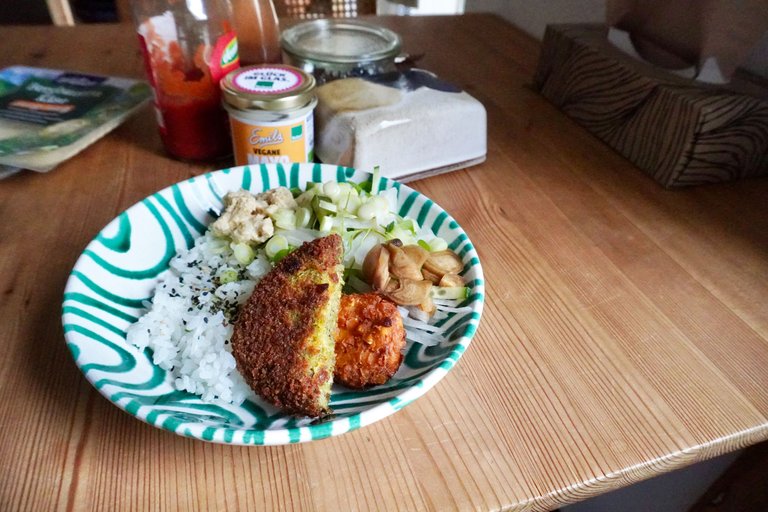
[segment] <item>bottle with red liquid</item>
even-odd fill
[[[230,155],[232,150],[226,113],[221,105],[219,82],[227,73],[239,66],[238,45],[233,27],[229,2],[225,0],[135,0],[133,4],[138,35],[149,80],[155,93],[154,102],[161,138],[168,153],[177,158],[192,160],[211,160]]]

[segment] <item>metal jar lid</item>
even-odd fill
[[[298,109],[310,103],[314,97],[315,80],[313,76],[297,68],[286,65],[280,65],[265,64],[240,68],[228,73],[220,83],[224,102],[231,107],[243,110],[258,110],[281,111]]]
[[[321,19],[298,24],[283,31],[281,38],[282,49],[288,54],[304,60],[308,60],[338,64],[347,64],[362,63],[387,59],[393,59],[400,53],[401,45],[400,36],[389,29],[359,20]]]

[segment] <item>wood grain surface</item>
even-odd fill
[[[414,186],[446,208],[466,230],[480,254],[487,282],[486,308],[476,338],[452,372],[422,398],[387,419],[339,437],[306,444],[264,448],[229,447],[190,440],[147,426],[100,397],[77,369],[65,345],[60,322],[62,292],[69,271],[87,242],[119,212],[158,189],[215,167],[173,161],[163,154],[149,108],[48,175],[25,172],[0,182],[0,428],[0,510],[544,510],[585,498],[768,438],[768,181],[762,179],[668,192],[556,109],[531,89],[539,44],[497,17],[480,14],[459,17],[383,18],[378,21],[402,34],[407,52],[427,54],[419,64],[462,86],[488,109],[489,153],[481,166],[416,182]],[[127,25],[0,28],[0,65],[24,64],[139,77],[143,71],[134,34]]]

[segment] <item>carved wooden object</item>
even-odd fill
[[[768,91],[754,84],[734,83],[727,88],[700,84],[677,76],[630,57],[614,47],[606,40],[606,27],[591,25],[551,25],[547,29],[535,79],[537,89],[566,114],[635,164],[665,187],[676,187],[731,180],[768,173]]]

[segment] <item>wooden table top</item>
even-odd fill
[[[494,15],[470,15],[461,17],[387,18],[379,21],[402,34],[407,51],[426,54],[420,65],[462,86],[486,105],[489,118],[488,159],[481,166],[416,182],[413,186],[444,206],[466,230],[480,254],[486,278],[487,302],[477,336],[452,372],[422,398],[385,420],[341,436],[299,445],[248,448],[209,444],[184,438],[145,425],[102,398],[77,369],[64,342],[60,320],[62,293],[68,273],[87,242],[120,211],[163,187],[211,169],[164,157],[150,109],[145,109],[107,137],[47,175],[25,172],[0,182],[0,335],[3,346],[0,362],[0,510],[111,510],[121,508],[201,509],[392,510],[500,509],[541,510],[579,500],[768,438],[768,181],[764,179],[668,192],[556,110],[530,88],[539,44]],[[139,77],[143,70],[134,35],[128,25],[65,27],[0,27],[0,65],[22,64]]]

